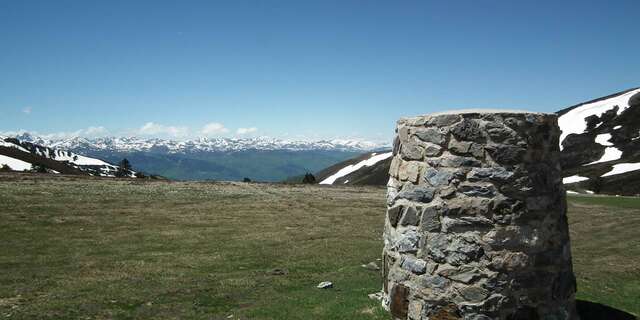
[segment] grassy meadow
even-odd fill
[[[381,252],[385,189],[378,187],[327,187],[300,185],[113,180],[0,173],[0,319],[183,319],[388,319],[387,313],[366,295],[381,289],[379,272],[365,269],[361,265],[378,260]],[[578,280],[579,298],[600,303],[640,315],[640,199],[629,198],[585,197],[571,196],[568,201],[575,270]],[[322,290],[315,286],[325,280],[334,282],[334,289]]]

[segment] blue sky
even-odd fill
[[[596,97],[639,86],[640,65],[637,17],[640,1],[305,1],[0,1],[0,132],[24,130],[61,135],[140,135],[169,137],[261,135],[310,139],[343,137],[383,140],[391,138],[395,121],[400,117],[451,109],[475,107],[525,109],[550,112]]]

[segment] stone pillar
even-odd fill
[[[576,319],[575,298],[576,285],[572,267],[566,209],[566,200],[561,177],[558,140],[560,132],[555,114],[470,110],[453,113],[442,113],[401,119],[397,124],[387,197],[388,207],[384,231],[383,270],[383,304],[396,319]]]

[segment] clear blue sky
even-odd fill
[[[640,1],[343,1],[44,1],[0,0],[0,131],[30,130],[41,133],[76,132],[83,134],[199,135],[208,123],[208,135],[236,136],[239,127],[254,135],[316,138],[355,137],[388,140],[398,117],[456,108],[483,107],[554,111],[576,103],[640,85],[640,48],[638,20]]]

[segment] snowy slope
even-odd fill
[[[33,163],[49,169],[50,172],[73,174],[85,174],[99,176],[114,177],[118,167],[102,160],[88,157],[71,152],[47,147],[28,142],[21,141],[15,138],[8,138],[0,137],[0,154],[10,167],[15,171],[30,170]],[[10,164],[9,159],[13,159]],[[136,175],[132,171],[132,176]]]
[[[10,169],[14,171],[21,171],[30,170],[32,166],[32,164],[21,160],[6,156],[2,155],[0,155],[0,167],[4,166],[5,165],[9,166]]]
[[[640,89],[635,89],[604,99],[597,99],[594,101],[578,105],[569,109],[558,118],[558,123],[562,131],[560,138],[560,148],[563,149],[562,143],[569,134],[581,134],[587,131],[587,121],[585,121],[588,117],[599,116],[608,111],[613,110],[615,106],[619,107],[615,111],[615,116],[619,115],[624,111],[630,107],[629,102],[630,98],[639,93],[640,93]]]
[[[633,194],[640,193],[640,185],[636,178],[639,173],[633,173],[640,170],[640,116],[640,88],[636,88],[580,104],[560,111],[558,120],[562,133],[560,141],[561,155],[561,160],[567,188],[578,190],[620,194]]]
[[[355,164],[347,166],[339,170],[335,173],[321,181],[320,184],[334,184],[337,179],[344,177],[364,167],[370,167],[378,163],[391,157],[393,152],[381,153],[383,154],[372,153],[370,158],[361,161]]]

